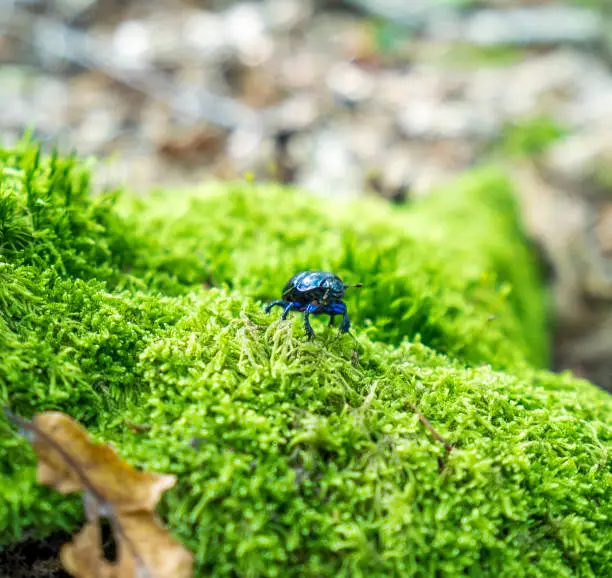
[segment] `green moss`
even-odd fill
[[[505,44],[486,46],[481,46],[470,44],[453,43],[438,63],[453,68],[465,68],[469,69],[483,66],[490,67],[501,67],[513,65],[521,62],[524,58],[526,53],[525,49],[515,45]]]
[[[0,227],[0,401],[26,417],[46,408],[61,409],[82,421],[97,439],[109,441],[134,465],[178,475],[178,485],[164,497],[161,512],[177,536],[197,554],[197,576],[605,576],[612,570],[612,475],[608,453],[612,440],[611,397],[584,381],[543,371],[547,356],[544,312],[536,268],[518,226],[512,192],[504,177],[489,169],[471,175],[404,211],[373,200],[350,205],[324,201],[273,185],[215,184],[190,193],[160,192],[142,201],[108,195],[89,197],[85,171],[75,159],[42,159],[25,143],[20,149],[1,152]],[[0,540],[7,544],[28,531],[44,535],[58,528],[75,528],[83,519],[78,498],[62,496],[35,483],[33,452],[0,420]],[[308,267],[333,268],[348,282],[363,280],[368,286],[348,298],[356,339],[335,339],[335,332],[316,322],[317,341],[306,342],[298,315],[287,323],[263,313],[260,300],[274,298],[293,271]],[[456,448],[449,456],[422,426],[409,404],[415,404]],[[152,426],[138,433],[129,428],[131,422]]]
[[[537,116],[512,123],[507,126],[501,139],[501,148],[504,154],[513,156],[526,157],[538,155],[546,151],[549,147],[567,136],[568,132],[566,128],[562,126],[555,120],[546,116]]]
[[[175,191],[159,192],[150,199],[122,208],[130,230],[141,239],[139,246],[145,247],[131,264],[131,272],[165,294],[177,295],[212,283],[260,300],[278,299],[279,289],[294,272],[315,267],[338,272],[347,282],[364,281],[366,287],[349,295],[352,317],[371,339],[397,344],[404,338],[418,339],[429,346],[470,363],[487,363],[506,368],[526,360],[542,367],[547,362],[542,301],[531,256],[525,248],[516,221],[516,209],[508,182],[496,171],[486,170],[471,175],[408,211],[392,210],[385,203],[365,200],[350,207],[338,202],[313,203],[313,198],[275,186],[215,185],[179,197]]]

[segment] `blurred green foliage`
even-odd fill
[[[510,156],[527,157],[538,155],[546,151],[550,146],[566,137],[570,132],[555,120],[547,116],[538,116],[511,123],[506,126],[501,139],[501,149]]]

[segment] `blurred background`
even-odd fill
[[[0,128],[4,145],[16,141],[29,127],[45,145],[100,158],[96,177],[98,186],[125,186],[142,193],[160,186],[183,186],[211,179],[255,178],[299,185],[318,195],[379,195],[399,204],[408,203],[473,166],[490,161],[501,163],[511,174],[520,195],[525,225],[547,269],[554,303],[554,369],[569,369],[612,391],[612,53],[612,3],[608,0],[329,0],[262,0],[258,2],[208,0],[0,0]]]

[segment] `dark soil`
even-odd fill
[[[71,575],[63,570],[59,557],[61,546],[73,539],[69,532],[56,532],[45,538],[40,539],[34,538],[26,538],[19,542],[6,547],[0,550],[0,578],[70,578]],[[104,545],[104,552],[107,559],[113,562],[116,558],[115,546],[109,524],[102,522],[102,538]]]
[[[72,538],[67,532],[58,532],[44,539],[27,538],[0,551],[0,578],[70,578],[70,575],[62,570],[59,555],[61,546]]]

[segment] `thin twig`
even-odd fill
[[[422,414],[415,404],[408,402],[408,404],[413,411],[419,418],[423,424],[430,432],[435,439],[444,445],[445,449],[447,453],[451,453],[454,448],[454,446],[444,439],[431,424],[427,418]]]

